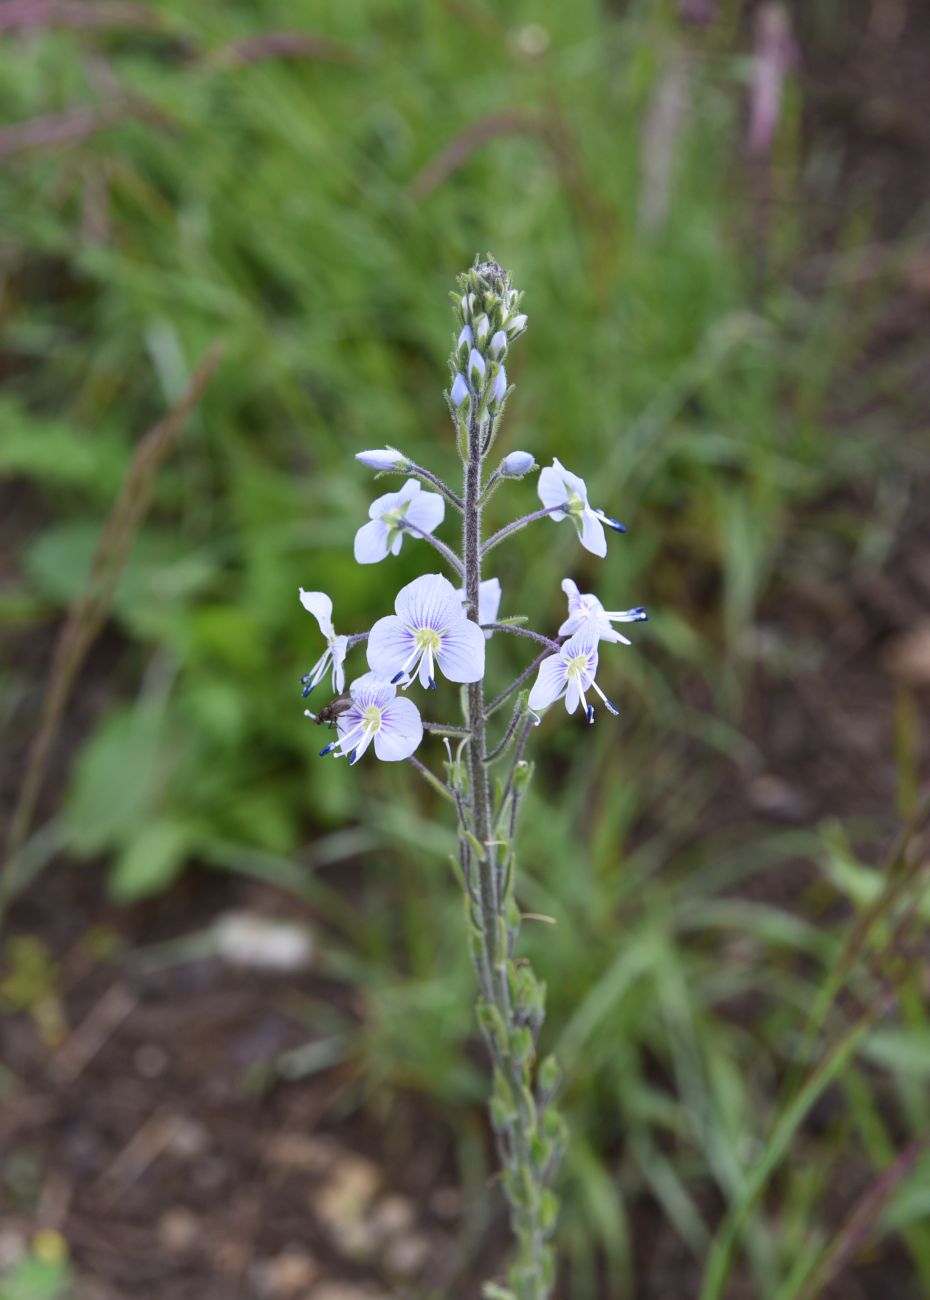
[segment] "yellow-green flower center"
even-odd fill
[[[382,713],[381,709],[374,705],[368,705],[363,712],[363,718],[365,730],[373,734],[380,730]]]
[[[417,630],[415,637],[415,643],[418,651],[425,652],[429,651],[436,655],[441,647],[441,637],[440,633],[432,629],[426,628]]]
[[[583,514],[585,509],[585,503],[582,497],[578,495],[575,491],[569,489],[566,506],[564,507],[569,514],[579,516]]]
[[[582,677],[585,673],[587,665],[587,655],[583,654],[574,657],[568,662],[567,673],[569,677],[576,678]]]

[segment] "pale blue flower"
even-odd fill
[[[558,629],[560,636],[571,636],[590,621],[599,640],[630,645],[631,641],[613,628],[615,622],[628,623],[648,620],[648,614],[643,606],[621,611],[607,611],[600,600],[594,594],[581,594],[574,580],[566,579],[560,584],[568,599],[568,617]]]
[[[336,636],[332,618],[333,603],[327,593],[316,591],[305,591],[301,586],[299,590],[301,604],[314,616],[327,643],[327,648],[314,666],[301,680],[303,687],[303,698],[307,697],[332,666],[332,683],[334,694],[338,695],[343,691],[345,681],[344,664],[348,646],[348,636]]]
[[[547,657],[541,663],[537,677],[528,699],[528,708],[535,711],[546,708],[563,697],[567,713],[574,713],[580,702],[590,723],[594,721],[594,707],[586,698],[586,691],[593,689],[613,715],[619,712],[594,680],[598,665],[598,639],[593,625],[588,623],[562,646],[557,653]]]
[[[593,554],[604,558],[607,548],[603,524],[619,532],[626,532],[625,526],[608,516],[601,510],[592,508],[589,504],[586,484],[584,480],[565,469],[558,460],[554,458],[552,467],[545,467],[540,474],[538,484],[538,495],[544,507],[552,509],[551,518],[558,521],[570,516],[574,524],[582,545]]]
[[[401,589],[395,601],[395,615],[379,619],[371,630],[367,645],[367,656],[370,669],[385,681],[410,683],[418,673],[422,686],[435,688],[436,665],[451,682],[464,683],[481,680],[485,666],[485,639],[479,626],[466,616],[459,593],[444,576],[434,574],[422,576]]]
[[[467,382],[461,373],[457,373],[451,391],[451,400],[456,407],[460,406],[465,399],[469,396],[469,390]]]
[[[401,548],[407,522],[423,533],[431,533],[443,521],[445,508],[443,499],[439,494],[422,491],[419,480],[409,479],[398,492],[386,494],[375,500],[369,508],[370,522],[362,526],[356,533],[354,545],[355,560],[361,564],[377,563],[390,553],[397,555]]]
[[[378,470],[406,470],[410,463],[409,459],[395,448],[389,448],[368,450],[355,454],[355,458],[368,467]]]
[[[474,342],[473,334],[470,325],[465,324],[460,333],[456,346],[457,350],[465,345],[471,348]]]
[[[489,347],[491,352],[495,357],[506,351],[507,343],[507,336],[504,330],[499,330],[492,336]]]
[[[396,696],[396,687],[369,672],[350,684],[351,706],[339,715],[336,724],[339,738],[320,751],[321,756],[332,754],[336,757],[349,756],[350,766],[359,760],[369,745],[373,743],[376,756],[383,761],[393,762],[406,759],[416,750],[422,740],[423,728],[419,711],[410,699]]]

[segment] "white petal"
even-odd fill
[[[333,604],[331,599],[325,592],[305,591],[302,587],[299,589],[301,605],[315,617],[322,633],[327,639],[334,634],[332,619]]]
[[[492,578],[481,582],[479,590],[479,622],[483,624],[495,622],[497,618],[502,597],[502,591],[499,579]]]
[[[536,681],[529,695],[528,705],[531,710],[538,710],[546,708],[559,698],[565,689],[567,673],[566,665],[560,654],[554,654],[544,659],[540,666]]]
[[[585,618],[583,611],[577,611],[570,615],[561,625],[558,630],[558,636],[569,636],[575,632],[583,625]]]
[[[573,676],[568,682],[565,698],[565,706],[568,713],[573,714],[576,710],[580,701],[580,689],[577,677]]]
[[[378,620],[371,629],[367,644],[367,660],[373,674],[383,682],[389,682],[402,668],[414,649],[413,637],[405,627],[401,619],[394,616],[387,616]]]
[[[575,493],[587,504],[588,497],[586,484],[583,479],[567,470],[558,459],[554,458],[553,465],[568,490]]]
[[[443,633],[441,647],[437,656],[439,666],[445,676],[452,682],[465,683],[477,681],[483,678],[485,669],[485,638],[477,624],[467,619],[460,619]]]
[[[333,659],[333,686],[335,694],[339,695],[343,692],[345,684],[345,678],[344,663],[348,647],[348,636],[337,636],[332,642],[331,647]]]
[[[463,620],[464,616],[460,599],[450,581],[440,574],[428,574],[416,579],[400,590],[395,601],[395,610],[398,616],[409,627],[441,630],[456,622]]]
[[[420,489],[420,482],[416,479],[408,479],[399,490],[384,494],[373,501],[369,508],[369,518],[374,519],[381,519],[384,515],[404,506]]]
[[[403,696],[391,701],[382,712],[381,728],[374,736],[374,746],[377,757],[383,761],[400,761],[410,756],[420,744],[423,736],[423,728],[419,712],[413,702]]]
[[[583,547],[590,552],[601,558],[605,557],[607,553],[607,547],[606,536],[603,525],[591,511],[586,509],[582,516],[582,524],[580,536],[580,540]]]
[[[357,563],[362,564],[369,564],[376,563],[386,558],[388,551],[388,527],[381,519],[374,519],[360,528],[355,535],[354,544],[354,556]]]
[[[537,483],[537,489],[539,498],[543,506],[548,509],[557,506],[563,505],[567,502],[568,496],[564,483],[556,470],[552,467],[545,467],[541,470]],[[566,517],[564,511],[553,511],[550,517],[556,520],[560,520]]]
[[[459,406],[469,395],[468,385],[461,373],[457,373],[450,394],[452,402],[455,406]]]
[[[443,521],[445,506],[443,498],[436,493],[422,491],[411,500],[405,518],[423,532],[430,533]]]
[[[566,594],[569,602],[569,608],[571,611],[573,599],[577,600],[580,596],[579,588],[575,582],[570,577],[562,580],[561,587],[562,591]]]
[[[366,750],[372,742],[373,734],[370,730],[365,730],[361,735],[357,744],[353,750],[350,750],[350,765],[353,765],[359,761]]]
[[[402,530],[395,530],[393,538],[390,544],[390,553],[395,556],[399,554],[402,547],[404,536]]]

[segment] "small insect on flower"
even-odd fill
[[[344,662],[348,647],[348,636],[336,636],[332,619],[333,604],[331,598],[324,592],[306,591],[300,587],[300,600],[303,607],[314,616],[327,643],[327,648],[313,667],[301,680],[305,699],[326,674],[331,663],[333,689],[337,694],[342,692],[345,682]]]
[[[547,707],[564,697],[567,713],[574,713],[581,702],[589,724],[594,722],[594,706],[588,702],[585,692],[592,688],[611,713],[616,715],[620,712],[605,695],[594,679],[598,666],[597,634],[589,622],[565,643],[556,654],[549,656],[542,661],[537,677],[528,699],[529,709],[536,711]]]
[[[599,640],[628,645],[633,644],[611,626],[616,622],[625,623],[647,621],[648,615],[644,607],[640,606],[628,610],[608,611],[594,594],[582,594],[573,580],[566,578],[560,583],[568,602],[568,617],[559,628],[559,636],[567,636],[579,631],[589,620],[593,625]]]
[[[368,639],[367,653],[369,668],[383,680],[408,685],[418,674],[422,686],[434,689],[437,666],[451,682],[466,683],[481,680],[485,667],[485,639],[480,627],[466,616],[460,595],[444,575],[423,575],[400,590],[395,601],[395,615],[382,618],[374,624]]]
[[[389,554],[399,554],[408,524],[412,525],[411,534],[416,537],[418,532],[430,534],[443,521],[445,508],[443,499],[439,494],[422,491],[419,480],[411,478],[396,492],[385,494],[374,501],[369,508],[370,522],[362,526],[356,533],[354,545],[354,557],[359,564],[377,563]]]
[[[423,727],[419,712],[413,702],[405,697],[398,698],[395,686],[378,678],[374,673],[368,673],[351,683],[348,707],[340,707],[334,719],[339,738],[320,750],[320,756],[348,757],[351,766],[357,762],[372,743],[377,757],[383,761],[394,762],[408,758],[418,748],[423,736]],[[332,702],[341,706],[341,700]]]
[[[543,506],[552,511],[550,517],[557,522],[569,516],[574,524],[582,545],[590,552],[602,558],[606,555],[607,547],[603,524],[618,532],[626,532],[625,526],[602,511],[589,506],[587,488],[584,480],[564,468],[558,460],[554,458],[552,466],[543,468],[538,481],[538,494]]]
[[[309,710],[305,710],[305,716],[309,717],[318,725],[327,725],[332,726],[336,725],[339,716],[353,706],[351,696],[346,694],[338,696],[325,705],[315,714]]]

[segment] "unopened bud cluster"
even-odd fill
[[[489,446],[509,390],[505,362],[510,344],[525,331],[527,318],[519,309],[521,294],[512,288],[509,274],[494,261],[476,264],[460,278],[461,293],[451,295],[460,328],[451,360],[452,381],[450,400],[454,411],[463,419],[467,419],[473,409],[490,424],[486,441]]]

